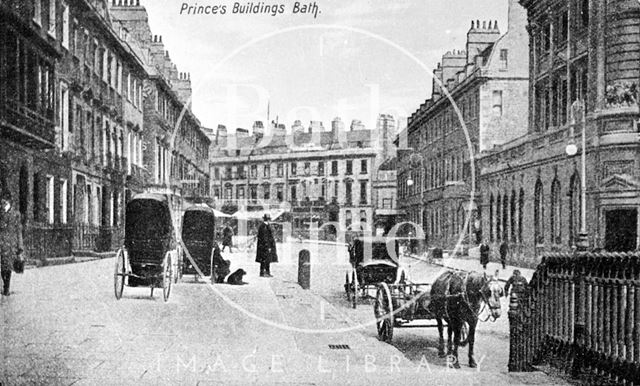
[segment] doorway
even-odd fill
[[[637,209],[620,209],[618,210],[610,210],[606,212],[605,250],[612,252],[623,252],[634,251],[637,246]]]

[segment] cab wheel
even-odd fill
[[[171,289],[172,275],[172,268],[171,263],[172,261],[170,252],[166,252],[165,259],[163,263],[163,297],[165,302],[168,301]]]
[[[115,296],[117,300],[121,299],[123,292],[124,285],[126,273],[125,253],[124,248],[120,248],[117,253],[115,269],[114,276],[114,288]]]

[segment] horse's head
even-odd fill
[[[494,320],[501,316],[501,303],[500,301],[504,294],[503,288],[501,284],[497,278],[497,271],[495,277],[484,275],[485,283],[482,288],[481,291],[483,299],[489,308],[491,316]]]

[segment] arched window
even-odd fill
[[[503,223],[503,231],[502,240],[507,241],[509,240],[509,197],[506,193],[503,197],[502,219]]]
[[[534,237],[536,244],[540,244],[544,243],[544,215],[543,184],[539,179],[536,183],[534,193]]]
[[[493,242],[494,240],[494,197],[492,193],[490,197],[489,212],[489,233],[490,241]]]
[[[501,197],[499,194],[497,198],[496,211],[496,241],[501,241],[502,234],[501,230],[502,214],[501,216],[502,210]]]
[[[570,182],[569,201],[569,245],[574,245],[578,235],[580,227],[580,210],[581,212],[580,203],[580,181],[578,175],[574,174],[571,178]]]
[[[557,178],[552,182],[551,193],[551,204],[550,215],[551,235],[551,239],[553,243],[557,244],[561,244],[561,207],[560,192],[561,194],[560,184]]]
[[[510,223],[511,237],[511,241],[515,243],[517,241],[516,236],[516,221],[517,217],[516,210],[516,194],[515,190],[512,190],[511,194],[510,207]]]
[[[519,196],[519,200],[518,221],[518,239],[521,244],[523,241],[523,229],[524,207],[524,203],[525,197],[524,190],[521,188]]]

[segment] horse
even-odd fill
[[[431,287],[429,309],[436,319],[439,335],[438,353],[440,357],[453,355],[453,364],[454,368],[460,368],[458,360],[458,348],[461,344],[461,334],[464,322],[468,323],[468,339],[469,349],[468,353],[469,365],[472,369],[477,367],[473,354],[476,328],[479,316],[483,309],[482,304],[489,308],[490,314],[486,319],[493,318],[494,322],[501,314],[500,300],[504,293],[502,286],[496,278],[484,274],[447,271],[438,277]],[[444,353],[443,320],[447,322],[448,327],[447,354]],[[452,349],[452,333],[454,337]]]

